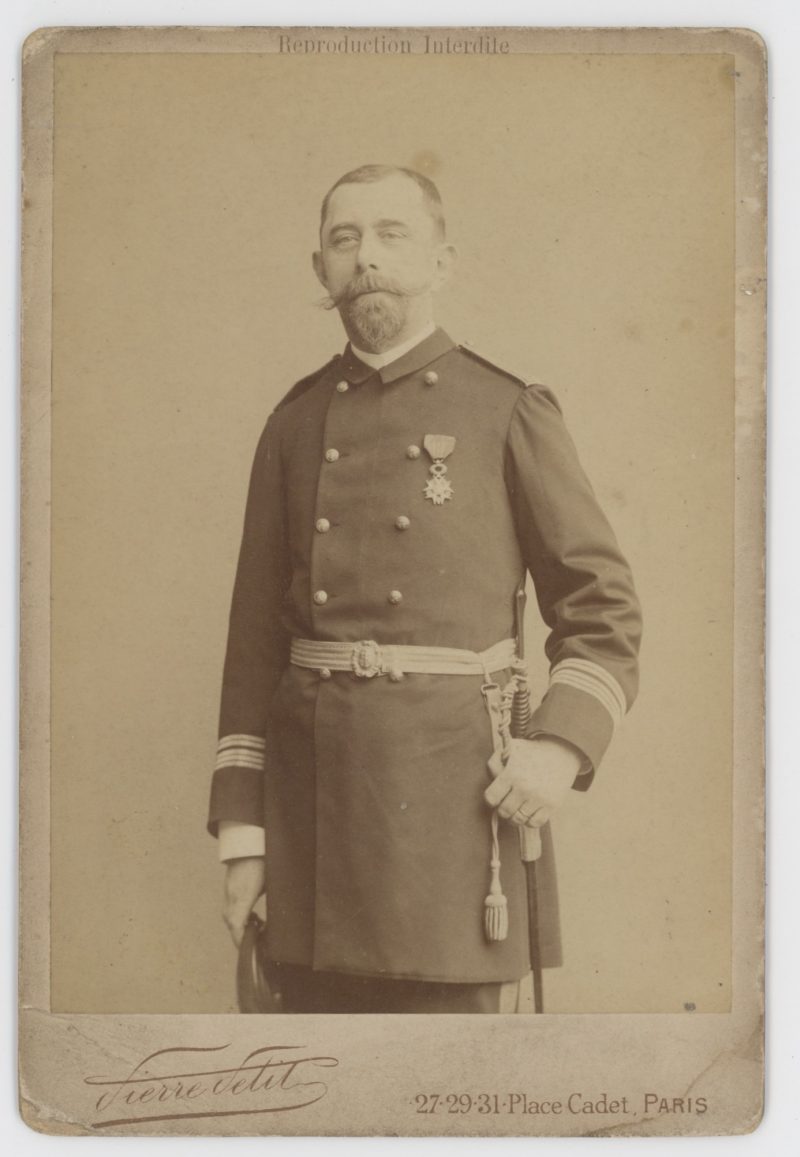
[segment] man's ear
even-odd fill
[[[325,276],[324,267],[321,251],[315,251],[312,255],[312,263],[314,271],[318,279],[324,288],[328,289],[327,281]]]
[[[447,282],[451,276],[458,258],[458,253],[456,247],[449,243],[442,243],[438,249],[436,259],[436,272],[432,288],[437,289]]]

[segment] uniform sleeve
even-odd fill
[[[549,689],[531,718],[529,734],[545,732],[565,739],[585,754],[593,770],[577,778],[574,785],[579,791],[588,788],[617,726],[632,704],[638,691],[638,652],[641,634],[641,613],[630,570],[580,464],[555,398],[545,387],[530,386],[520,395],[508,431],[506,477],[524,561],[533,579],[540,611],[549,631],[545,647],[550,666]]]
[[[216,837],[220,820],[233,820],[250,825],[264,825],[263,786],[268,706],[288,659],[289,639],[281,623],[281,609],[286,583],[287,550],[284,488],[275,416],[272,415],[260,440],[251,472],[242,539],[232,597],[222,690],[217,757],[211,789],[208,829]]]

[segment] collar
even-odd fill
[[[455,347],[455,343],[441,328],[437,328],[430,334],[419,341],[409,350],[377,370],[366,364],[357,357],[349,343],[346,348],[337,369],[350,384],[360,384],[377,372],[383,384],[388,384],[419,370]]]
[[[409,340],[381,353],[375,353],[363,351],[357,347],[352,346],[353,352],[362,362],[376,370],[382,368],[403,355],[428,336],[433,333],[436,328],[434,322],[430,322],[419,331]]]

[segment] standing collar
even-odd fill
[[[349,342],[343,354],[338,368],[351,384],[358,384],[377,373],[384,384],[388,384],[417,371],[453,348],[455,344],[442,328],[438,328],[399,357],[377,370],[367,365],[357,357]]]

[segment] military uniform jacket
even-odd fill
[[[501,822],[502,885],[509,901],[509,938],[489,944],[483,933],[483,903],[489,884],[490,812],[484,801],[493,738],[477,675],[407,674],[400,680],[302,668],[288,662],[291,638],[450,647],[481,651],[514,634],[515,595],[529,570],[548,633],[549,685],[529,728],[567,739],[584,753],[590,770],[575,781],[579,790],[588,787],[617,723],[635,696],[640,617],[629,570],[581,468],[551,392],[522,382],[465,350],[439,330],[378,372],[347,352],[296,385],[270,417],[255,453],[233,596],[223,681],[219,753],[212,786],[209,830],[225,819],[265,825],[270,954],[274,959],[342,972],[456,982],[508,981],[529,970],[525,883],[515,828]],[[547,831],[538,874],[544,965],[560,963],[552,842]],[[424,447],[430,434],[456,439],[445,464],[453,496],[438,505],[424,495],[432,463]]]

